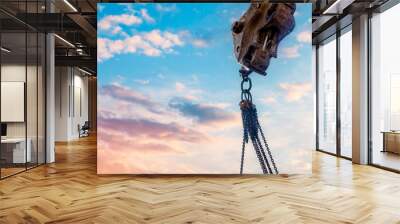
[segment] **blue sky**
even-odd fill
[[[156,121],[161,125],[176,124],[202,132],[206,135],[220,136],[225,142],[232,141],[227,146],[236,145],[241,135],[240,123],[237,119],[239,111],[240,89],[239,65],[233,55],[232,37],[230,29],[233,21],[238,19],[250,4],[226,3],[133,4],[103,3],[98,6],[98,74],[100,93],[100,128],[102,119],[120,119],[136,120],[132,125],[138,125],[137,120]],[[311,75],[311,4],[297,4],[295,16],[296,24],[295,29],[279,44],[278,59],[272,59],[266,77],[253,74],[253,97],[259,111],[264,117],[260,118],[269,131],[278,125],[281,131],[272,133],[283,135],[285,131],[293,130],[293,125],[298,125],[300,129],[307,128],[311,130],[300,130],[284,140],[278,136],[271,142],[278,150],[290,144],[294,149],[312,147],[312,117],[313,105]],[[184,165],[175,167],[178,173],[205,172],[231,173],[237,165],[237,160],[231,165],[211,166],[199,163],[189,168]],[[117,166],[119,156],[115,154],[116,161],[107,163],[119,168],[123,172],[139,172],[149,173],[158,171],[145,167],[133,167]],[[169,144],[181,148],[180,152],[201,147],[199,143],[189,145],[175,140]],[[169,153],[165,160],[175,160],[184,162],[184,158],[194,158],[194,154],[185,156]],[[302,154],[301,160],[305,168],[310,161]],[[151,155],[143,156],[139,149],[136,153],[151,160]],[[229,161],[230,157],[224,157],[222,153],[220,160]],[[234,156],[239,156],[239,150],[234,148]],[[286,151],[282,150],[282,155],[276,155],[284,159]],[[213,148],[212,144],[208,142],[204,147]],[[156,143],[144,134],[149,142]],[[219,143],[215,143],[215,147],[221,147]],[[248,172],[258,172],[256,168]],[[205,151],[201,156],[208,157]],[[161,170],[162,161],[157,169]],[[124,153],[131,153],[128,148]],[[119,172],[117,169],[109,172]],[[174,170],[164,170],[168,173]]]

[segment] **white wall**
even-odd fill
[[[81,75],[83,73],[78,73],[78,76],[76,73],[77,70],[75,70],[74,80],[73,84],[74,88],[74,92],[72,97],[75,101],[71,104],[75,106],[71,109],[72,111],[71,127],[72,127],[71,131],[71,135],[75,138],[79,137],[78,126],[79,125],[83,125],[85,121],[88,121],[88,78]]]
[[[56,67],[55,98],[55,141],[70,141],[79,138],[78,125],[83,125],[88,119],[88,78],[81,72],[75,68],[69,67]]]
[[[25,65],[13,64],[5,64],[1,66],[1,82],[22,82],[26,83],[26,72],[28,72],[28,80],[29,86],[36,86],[36,80],[32,80],[31,74],[36,74],[36,66],[29,66],[25,67]],[[37,104],[36,103],[36,88],[27,88],[27,105],[31,108],[27,108],[28,112],[27,116],[28,120],[28,138],[29,136],[31,128],[36,131],[36,123],[37,117],[36,113],[32,113],[32,109],[36,111]],[[7,122],[7,133],[9,137],[25,137],[25,122]],[[2,108],[2,110],[6,110],[9,108]]]
[[[69,69],[66,67],[56,67],[55,70],[55,111],[55,141],[68,141],[68,106],[69,108],[68,102],[69,98],[68,94],[69,82],[70,84],[68,73]]]

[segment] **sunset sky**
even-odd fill
[[[238,19],[250,4],[226,3],[187,3],[169,4],[99,3],[98,8],[98,78],[99,82],[98,101],[98,172],[103,174],[182,173],[229,173],[239,174],[242,136],[242,126],[238,104],[240,100],[240,78],[238,72],[239,67],[233,55],[233,46],[230,28],[233,21]],[[281,173],[305,173],[310,171],[314,132],[311,63],[311,4],[297,4],[295,30],[280,43],[278,51],[278,59],[272,59],[266,78],[252,73],[253,85],[253,100],[259,112],[260,119],[279,169]],[[244,173],[262,173],[253,149],[249,144],[245,157]]]

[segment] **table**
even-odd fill
[[[398,154],[400,154],[400,133],[398,130],[397,132],[393,131],[384,131],[383,134],[383,151],[381,152],[390,152]]]

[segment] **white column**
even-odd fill
[[[352,159],[354,163],[361,164],[367,164],[368,160],[368,15],[363,15],[353,20],[352,29],[352,48],[353,52],[352,59],[352,70],[353,75],[352,84],[352,93],[353,97],[352,102]]]
[[[46,118],[46,141],[47,145],[46,152],[47,157],[46,158],[46,163],[50,163],[55,162],[55,147],[54,143],[55,123],[55,55],[54,50],[55,46],[54,41],[54,34],[47,34],[46,40],[47,40],[46,44],[47,50],[46,55],[47,59],[46,84],[47,89],[46,92],[46,101],[47,105],[46,112],[47,117]]]
[[[51,163],[55,162],[55,146],[54,142],[55,124],[55,45],[54,34],[50,33],[46,35],[46,163]],[[51,1],[46,1],[47,12],[54,12],[54,7]]]

